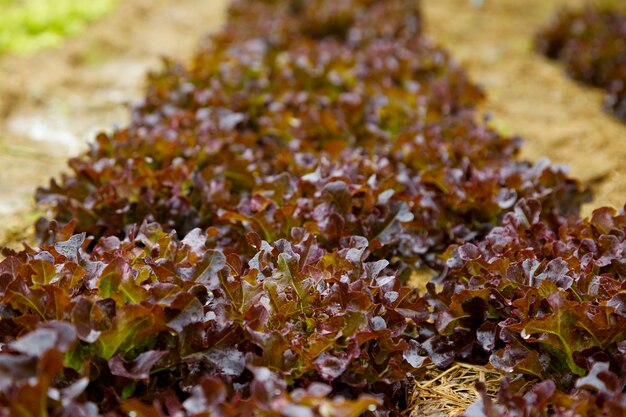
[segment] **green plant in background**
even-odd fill
[[[59,45],[66,37],[78,34],[82,31],[87,23],[103,16],[115,6],[118,0],[0,0],[0,55],[6,53],[15,53],[24,54]]]

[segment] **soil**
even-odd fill
[[[190,56],[203,36],[219,29],[225,14],[228,0],[123,0],[115,10],[102,19],[92,24],[78,37],[68,40],[62,47],[27,56],[0,56],[0,180],[0,230],[8,234],[3,240],[19,238],[26,224],[30,224],[37,215],[33,208],[33,197],[36,187],[46,185],[51,176],[57,176],[65,169],[67,157],[78,155],[87,148],[87,144],[98,131],[127,123],[129,115],[128,106],[142,98],[146,72],[160,69],[163,56],[184,60]]]
[[[202,36],[220,28],[228,0],[123,0],[111,14],[90,26],[80,37],[70,40],[60,48],[25,57],[7,56],[0,58],[0,211],[3,218],[0,230],[22,232],[37,216],[32,205],[32,197],[37,186],[45,185],[50,177],[63,171],[68,157],[79,154],[97,131],[128,123],[128,104],[141,99],[146,71],[159,69],[162,55],[183,59],[190,56]],[[489,98],[483,110],[492,116],[492,125],[504,133],[521,135],[526,140],[521,156],[534,161],[546,155],[555,163],[569,165],[572,175],[592,187],[596,195],[595,201],[583,208],[586,215],[600,205],[623,206],[626,201],[626,127],[602,111],[602,91],[584,87],[565,77],[562,68],[535,54],[532,49],[532,33],[548,21],[557,8],[564,5],[582,4],[584,0],[526,0],[522,2],[503,0],[423,0],[428,32],[468,69],[473,79],[485,87]]]
[[[584,4],[585,0],[527,0],[521,1],[499,0],[424,0],[423,4],[427,25],[427,32],[448,50],[468,70],[474,80],[484,86],[489,96],[484,111],[493,117],[493,125],[504,133],[521,135],[525,141],[521,157],[532,160],[546,156],[555,163],[569,165],[571,175],[591,186],[596,198],[584,207],[583,214],[588,216],[594,208],[604,205],[622,208],[626,202],[626,126],[603,111],[602,106],[603,94],[601,90],[585,87],[567,78],[562,67],[536,54],[533,50],[533,34],[550,20],[556,10],[564,6],[575,7]]]

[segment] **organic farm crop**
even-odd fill
[[[626,121],[626,44],[623,40],[626,36],[626,11],[622,8],[599,5],[590,5],[580,10],[565,10],[558,14],[551,23],[537,34],[536,45],[537,50],[548,57],[559,61],[564,65],[568,74],[574,79],[606,90],[605,107],[622,120]]]
[[[218,227],[218,246],[236,246],[250,230],[270,241],[289,236],[292,227],[305,227],[330,251],[344,236],[361,235],[371,241],[376,256],[411,266],[439,265],[438,255],[450,244],[484,236],[520,198],[540,198],[548,221],[555,224],[574,212],[587,195],[560,168],[542,163],[534,165],[514,159],[519,140],[499,135],[477,122],[472,109],[482,98],[482,93],[448,57],[421,34],[418,9],[414,1],[396,0],[389,2],[312,2],[313,17],[291,11],[288,2],[235,2],[227,29],[207,43],[189,67],[172,64],[162,73],[151,75],[146,101],[134,110],[132,123],[123,130],[99,137],[90,152],[69,162],[73,174],[38,192],[38,201],[54,205],[56,221],[64,224],[75,218],[77,231],[96,236],[123,236],[125,227],[148,218],[183,236],[194,228]],[[353,19],[347,29],[333,29],[328,36],[310,35],[306,25],[307,18],[336,20],[339,8]],[[369,29],[385,15],[380,32]]]
[[[449,248],[448,271],[443,290],[436,295],[442,306],[435,320],[439,334],[431,343],[437,353],[430,358],[445,367],[457,354],[473,356],[476,350],[487,352],[491,366],[509,376],[499,395],[499,406],[486,415],[544,415],[552,411],[557,415],[568,415],[574,410],[581,415],[614,415],[616,409],[623,408],[626,355],[626,315],[624,311],[624,278],[626,274],[626,255],[623,248],[626,238],[626,216],[607,208],[598,209],[585,221],[571,219],[556,229],[550,229],[540,218],[541,207],[535,200],[518,203],[513,212],[507,214],[502,225],[493,229],[483,240]],[[513,394],[530,383],[537,383],[525,397]]]
[[[418,333],[418,324],[428,316],[427,305],[416,291],[402,286],[384,261],[364,262],[369,254],[367,240],[361,237],[348,238],[333,253],[323,251],[310,233],[294,228],[291,239],[268,243],[252,232],[246,239],[256,255],[251,259],[242,258],[231,249],[211,250],[208,243],[215,230],[193,230],[180,242],[173,233],[164,233],[158,225],[145,223],[131,228],[123,242],[115,237],[103,238],[87,253],[91,240],[67,227],[57,233],[57,243],[9,255],[2,263],[2,332],[7,345],[0,357],[2,415],[61,415],[124,415],[132,411],[142,416],[177,415],[298,415],[306,408],[308,415],[354,416],[378,408],[393,410],[403,405],[407,374],[417,369],[426,358],[418,354],[411,336]]]
[[[542,161],[533,164],[516,159],[520,140],[495,133],[479,120],[474,110],[484,96],[445,52],[424,36],[418,4],[412,0],[234,0],[225,30],[206,41],[189,66],[167,61],[164,71],[150,75],[145,101],[135,107],[129,126],[98,138],[87,153],[69,162],[71,172],[36,194],[51,215],[37,223],[39,244],[17,252],[6,250],[0,268],[0,416],[339,416],[399,416],[405,413],[412,380],[421,376],[430,362],[444,369],[456,360],[488,364],[508,375],[495,403],[487,397],[468,411],[468,415],[533,415],[585,409],[591,414],[620,407],[624,359],[624,293],[626,221],[623,214],[601,208],[587,221],[576,216],[588,193],[561,168]],[[424,294],[405,284],[411,274],[426,264],[439,275]],[[570,395],[578,388],[589,404]]]
[[[0,0],[0,55],[7,53],[15,53],[19,54],[30,53],[46,48],[58,46],[65,38],[76,35],[85,29],[86,24],[103,16],[116,6],[116,0],[91,0],[87,2],[79,0]]]

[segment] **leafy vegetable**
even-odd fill
[[[446,301],[449,306],[438,313],[437,322],[445,324],[433,346],[451,346],[453,356],[473,359],[480,350],[488,355],[490,364],[504,373],[513,373],[518,385],[523,377],[529,381],[548,380],[535,388],[549,397],[556,394],[556,405],[572,390],[586,385],[599,362],[605,363],[621,379],[624,375],[624,342],[626,338],[626,318],[623,307],[626,254],[623,249],[626,238],[626,216],[605,208],[596,210],[588,220],[571,220],[554,230],[540,220],[541,205],[531,200],[518,202],[514,211],[506,215],[502,226],[494,228],[483,241],[450,247],[448,263],[450,268],[442,292],[436,295],[437,299]],[[512,413],[523,401],[504,388],[498,401]],[[538,394],[535,389],[527,394],[527,406],[532,408]],[[548,403],[539,403],[536,410],[542,410]],[[559,403],[568,410],[573,406]]]
[[[596,416],[609,415],[619,415],[623,413],[625,397],[623,377],[619,377],[609,369],[609,364],[602,362],[596,362],[587,377],[579,379],[572,394],[567,395],[556,390],[554,381],[550,380],[536,384],[524,394],[513,391],[509,378],[505,378],[496,404],[482,392],[482,402],[477,403],[470,407],[464,415],[468,417],[486,417],[524,415],[551,415],[557,417],[576,415],[592,415]],[[479,391],[483,388],[479,385]]]
[[[0,5],[2,12],[0,19],[0,55],[7,53],[32,53],[44,48],[60,45],[63,39],[69,36],[75,36],[83,30],[86,24],[103,16],[116,6],[116,0],[92,0],[88,2],[73,0],[1,0]]]
[[[487,364],[514,377],[504,383],[497,405],[486,399],[467,412],[491,415],[580,406],[572,389],[620,403],[626,321],[624,290],[626,221],[624,214],[601,208],[587,221],[576,217],[580,203],[589,197],[579,183],[545,160],[532,164],[516,159],[520,140],[502,136],[478,122],[474,109],[484,95],[439,47],[423,36],[419,7],[414,0],[234,0],[225,30],[209,39],[187,67],[169,61],[161,73],[150,75],[145,102],[135,107],[129,127],[99,136],[89,152],[69,162],[71,172],[36,194],[40,204],[50,207],[50,217],[37,222],[40,246],[7,253],[0,267],[0,415],[275,416],[401,416],[412,382],[430,362],[444,369],[457,360]],[[425,295],[402,284],[424,264],[439,274]],[[545,379],[529,392],[523,388]]]
[[[623,41],[626,34],[626,11],[623,7],[611,6],[607,4],[587,5],[583,10],[564,10],[546,27],[537,34],[536,47],[539,52],[564,64],[569,75],[575,79],[606,90],[605,106],[620,119],[626,120],[626,46]]]
[[[245,235],[252,230],[268,241],[289,237],[293,227],[302,227],[314,234],[328,251],[353,234],[367,237],[376,256],[401,265],[439,267],[439,256],[450,243],[460,243],[485,235],[520,198],[540,199],[550,222],[561,223],[563,216],[575,213],[586,196],[577,182],[568,178],[560,168],[544,163],[533,165],[515,160],[519,140],[501,136],[476,122],[472,108],[482,100],[482,94],[440,48],[421,35],[418,4],[411,0],[373,1],[360,0],[315,2],[272,2],[240,1],[233,4],[229,23],[223,32],[209,40],[188,68],[171,63],[163,73],[151,75],[146,101],[135,109],[131,125],[110,135],[100,135],[89,153],[70,161],[71,174],[37,193],[40,204],[53,204],[58,223],[76,222],[76,230],[95,236],[123,236],[126,226],[148,219],[177,232],[180,238],[195,228],[215,227],[215,248],[240,247]],[[314,19],[320,31],[320,19],[330,19],[328,33],[309,33],[309,19]],[[333,32],[340,12],[351,16],[341,34]]]
[[[21,398],[37,394],[37,401],[26,404],[41,415],[73,410],[154,415],[188,414],[246,415],[296,415],[306,409],[306,415],[357,416],[380,407],[390,410],[402,408],[409,388],[407,377],[426,359],[408,351],[421,323],[429,317],[428,306],[415,290],[401,286],[387,262],[366,262],[368,241],[354,236],[333,252],[323,251],[310,233],[294,228],[292,241],[280,240],[271,245],[256,235],[247,236],[252,245],[258,245],[256,256],[247,261],[232,251],[226,253],[205,248],[209,235],[194,229],[183,241],[151,224],[133,228],[125,240],[103,239],[87,252],[90,243],[77,234],[51,245],[11,254],[1,263],[2,338],[7,347],[0,355],[0,412],[17,412]],[[57,271],[58,280],[53,286],[34,279],[42,261]],[[103,290],[113,281],[120,282],[118,291]],[[62,249],[72,247],[73,257]],[[72,233],[67,227],[59,236]]]

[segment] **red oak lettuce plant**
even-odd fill
[[[56,243],[8,255],[0,265],[0,291],[2,352],[0,356],[0,415],[124,415],[132,411],[141,416],[178,415],[358,416],[362,413],[388,415],[383,410],[402,409],[409,386],[407,378],[427,359],[415,348],[420,326],[429,317],[428,304],[413,290],[401,285],[386,261],[365,262],[370,255],[367,239],[357,236],[345,238],[333,253],[323,250],[306,230],[294,228],[290,240],[277,240],[273,245],[251,232],[246,239],[255,255],[247,261],[231,249],[212,249],[216,229],[194,229],[180,242],[173,233],[163,232],[157,224],[130,227],[127,238],[107,237],[95,243],[84,234],[74,234],[70,226],[58,231]]]
[[[220,247],[240,246],[246,233],[254,231],[269,241],[287,237],[293,227],[305,227],[329,251],[343,238],[358,234],[370,240],[375,256],[411,266],[440,265],[438,257],[452,241],[458,243],[485,235],[520,198],[542,199],[546,221],[559,224],[564,216],[575,212],[585,193],[557,167],[515,161],[518,139],[503,137],[476,122],[472,109],[483,95],[451,61],[445,52],[421,35],[417,3],[408,1],[235,2],[226,29],[206,43],[189,68],[170,63],[165,71],[151,76],[145,101],[133,111],[133,120],[127,128],[98,138],[90,152],[69,162],[72,174],[38,192],[38,201],[54,205],[55,219],[64,224],[75,218],[77,231],[96,236],[123,236],[126,226],[150,219],[183,236],[194,228],[218,227],[224,239]],[[333,21],[325,35],[308,33],[308,19]],[[335,33],[342,12],[348,16],[345,37]],[[385,16],[385,25],[370,25]]]
[[[536,48],[541,53],[564,64],[567,72],[574,79],[606,90],[605,107],[619,118],[626,121],[626,44],[622,41],[626,35],[626,9],[615,7],[608,7],[604,5],[589,5],[581,10],[565,10],[558,14],[549,25],[538,33],[536,39]]]
[[[576,388],[605,401],[597,409],[621,402],[623,334],[624,216],[602,209],[588,222],[574,217],[587,194],[564,171],[543,161],[533,164],[517,160],[519,140],[498,134],[478,122],[474,110],[484,95],[439,47],[423,36],[418,4],[412,0],[234,0],[225,30],[209,39],[188,66],[167,62],[166,69],[149,77],[147,94],[126,128],[99,136],[88,153],[69,161],[71,172],[36,194],[40,204],[50,206],[50,217],[37,223],[41,245],[6,254],[0,269],[0,416],[351,416],[401,416],[413,378],[419,378],[427,361],[444,368],[457,359],[486,364],[516,376],[502,388],[497,405],[486,400],[467,412],[504,413],[526,407],[578,407],[569,390]],[[402,284],[414,269],[426,264],[440,273],[441,287],[430,284],[425,295]],[[539,379],[549,380],[522,397],[509,389]],[[607,384],[599,392],[596,378]]]
[[[541,205],[536,201],[519,201],[514,211],[506,215],[502,226],[494,228],[483,240],[449,248],[448,269],[443,291],[434,296],[440,308],[435,321],[439,335],[427,347],[432,346],[431,359],[443,361],[442,366],[456,357],[477,358],[477,351],[487,355],[493,367],[514,377],[511,383],[520,384],[547,379],[531,391],[524,402],[505,386],[499,398],[500,404],[509,407],[504,415],[534,415],[550,402],[571,412],[575,400],[566,396],[571,390],[596,384],[594,374],[602,367],[602,374],[612,382],[607,387],[594,391],[599,408],[605,407],[600,401],[608,392],[621,393],[626,369],[626,313],[624,309],[626,268],[626,216],[607,208],[597,209],[589,219],[584,221],[573,219],[553,230],[540,220]],[[527,407],[535,412],[530,414],[515,414],[516,407]],[[545,402],[536,403],[535,395],[545,396]]]

